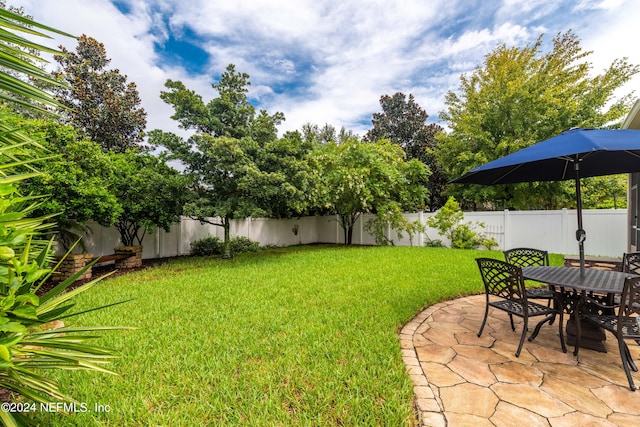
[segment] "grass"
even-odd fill
[[[416,421],[413,409],[413,385],[403,366],[397,333],[400,327],[425,307],[442,300],[483,291],[474,257],[482,256],[503,257],[497,252],[411,247],[357,247],[313,246],[275,249],[255,254],[246,254],[231,260],[204,258],[177,259],[157,267],[105,281],[78,299],[78,310],[130,298],[132,302],[83,315],[68,322],[86,325],[117,325],[138,327],[133,331],[105,333],[100,342],[121,352],[122,357],[111,366],[120,376],[81,372],[64,372],[57,375],[62,387],[90,410],[69,415],[38,412],[38,420],[45,425],[94,425],[107,426],[140,425],[184,426],[201,425],[302,426],[313,425],[411,425]]]

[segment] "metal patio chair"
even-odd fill
[[[559,327],[560,339],[563,352],[566,352],[562,323],[563,317],[562,310],[556,310],[556,303],[552,307],[528,301],[521,267],[499,260],[487,258],[478,258],[477,261],[485,289],[486,299],[486,306],[483,320],[477,336],[481,336],[487,320],[489,307],[498,309],[508,313],[512,330],[515,331],[513,316],[517,316],[523,319],[523,330],[515,356],[519,357],[528,328],[529,317],[547,316],[538,323],[528,341],[533,341],[544,323],[559,314],[560,318]]]
[[[619,350],[624,370],[628,380],[630,389],[635,392],[636,388],[631,375],[630,370],[637,372],[638,369],[632,358],[627,345],[624,339],[640,340],[640,276],[635,277],[630,277],[626,279],[617,314],[608,314],[588,313],[583,315],[584,319],[610,332],[617,338]],[[579,349],[580,334],[577,334],[576,349]]]
[[[622,263],[622,271],[630,273],[639,274],[640,276],[640,252],[633,252],[629,253],[624,253]]]
[[[515,248],[503,251],[506,262],[520,267],[537,266],[549,266],[549,261],[548,252],[543,250],[528,248]],[[533,299],[545,299],[549,301],[553,300],[554,296],[553,288],[550,284],[548,288],[540,287],[526,289],[528,298]]]

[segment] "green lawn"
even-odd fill
[[[70,415],[38,413],[39,419],[44,425],[173,426],[220,425],[267,426],[311,425],[386,426],[410,425],[414,422],[412,380],[405,374],[397,333],[401,327],[423,308],[445,299],[483,291],[474,257],[483,256],[503,258],[499,252],[412,247],[341,247],[321,245],[275,249],[226,260],[206,258],[180,258],[157,267],[105,281],[78,299],[78,310],[123,299],[134,298],[131,302],[68,320],[74,324],[135,326],[137,330],[105,333],[100,342],[121,352],[122,356],[112,367],[120,376],[82,372],[65,372],[58,375],[63,388],[92,411]],[[100,404],[104,412],[93,411]]]

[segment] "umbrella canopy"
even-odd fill
[[[471,170],[460,177],[451,181],[453,183],[473,183],[489,185],[541,181],[558,181],[586,177],[599,176],[622,173],[640,172],[640,130],[609,130],[576,128],[562,133],[556,136]],[[578,165],[579,175],[575,172]]]
[[[562,133],[556,136],[473,169],[450,183],[472,183],[490,185],[540,181],[557,181],[573,179],[576,184],[576,191],[578,222],[576,237],[579,243],[581,269],[584,269],[584,250],[583,243],[586,237],[582,224],[582,206],[580,190],[580,178],[625,173],[640,172],[640,130],[612,130],[576,128]]]

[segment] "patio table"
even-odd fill
[[[590,298],[610,304],[616,294],[621,294],[623,289],[626,278],[635,276],[634,274],[608,270],[601,270],[586,268],[581,275],[581,268],[554,266],[534,266],[522,268],[523,278],[549,284],[554,286],[558,301],[575,322],[568,321],[566,329],[567,335],[567,343],[575,346],[575,329],[579,320],[578,312],[591,310],[585,304],[587,292],[591,293]],[[589,324],[581,324],[581,346],[606,353],[604,342],[606,338],[603,331],[591,328]],[[576,348],[573,353],[576,354],[578,349]]]

